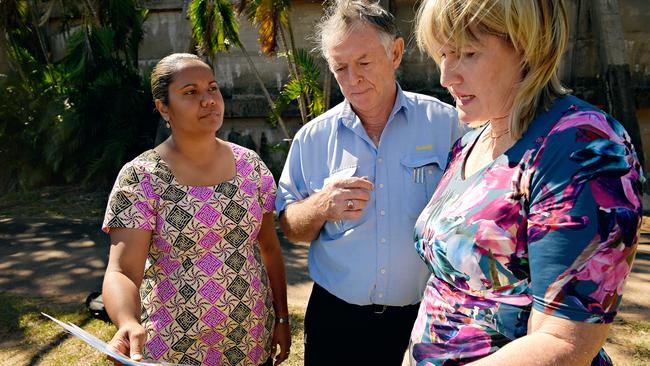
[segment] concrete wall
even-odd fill
[[[567,6],[570,25],[570,40],[560,68],[560,76],[564,83],[570,87],[579,89],[580,94],[597,103],[604,98],[604,91],[597,90],[600,71],[598,52],[599,43],[595,36],[588,4],[590,0],[564,0]],[[641,91],[646,90],[650,87],[650,0],[619,0],[621,11],[627,55],[635,87]],[[411,0],[395,0],[395,14],[401,31],[408,43],[399,76],[403,83],[413,90],[418,90],[429,93],[436,93],[439,89],[439,73],[432,61],[416,49],[415,42],[412,35],[414,13],[416,9],[416,3]],[[639,98],[638,103],[643,107],[650,107],[649,98]]]
[[[281,138],[279,133],[263,121],[270,110],[243,52],[233,48],[230,53],[218,54],[215,61],[216,73],[226,100],[226,122],[224,126],[224,134],[231,130],[248,131],[258,144],[264,130],[266,137],[274,141]],[[574,89],[578,95],[596,104],[604,105],[605,93],[599,77],[598,50],[599,42],[594,36],[589,9],[589,0],[566,0],[571,26],[570,44],[561,65],[560,74],[565,84]],[[650,152],[650,0],[619,0],[621,8],[627,53],[636,93],[644,145]],[[191,28],[187,14],[188,0],[143,0],[142,4],[151,10],[144,25],[145,38],[140,48],[140,62],[143,72],[148,72],[153,64],[169,53],[191,51]],[[407,41],[402,66],[398,71],[398,77],[404,89],[430,94],[449,101],[448,94],[438,85],[439,74],[433,62],[416,48],[412,35],[413,19],[417,6],[415,0],[383,0],[388,2],[396,17],[400,31]],[[257,31],[244,19],[240,19],[240,37],[271,94],[277,95],[288,78],[287,59],[262,55],[259,50]],[[298,48],[312,49],[315,44],[308,38],[313,35],[313,26],[324,12],[321,1],[303,0],[293,0],[292,4],[291,19]],[[64,35],[51,35],[50,43],[55,59],[63,55]],[[332,105],[342,100],[334,79]],[[0,73],[6,66],[5,54],[0,52]],[[295,121],[298,114],[295,109],[286,117]],[[323,60],[316,55],[320,60],[322,73],[328,72]],[[291,129],[299,128],[298,124],[292,124]],[[0,51],[3,46],[0,39]]]
[[[142,3],[151,10],[145,24],[145,38],[140,49],[141,65],[145,71],[161,58],[173,52],[190,52],[191,26],[186,11],[186,1],[160,0],[149,0]],[[236,48],[231,48],[230,52],[217,55],[215,61],[216,74],[226,101],[226,116],[232,118],[257,118],[266,116],[269,110],[267,102],[243,52]],[[242,15],[239,25],[240,38],[263,80],[266,87],[272,95],[277,95],[288,78],[288,71],[286,59],[263,55],[260,50],[257,31]],[[314,47],[304,35],[309,34],[314,23],[321,15],[321,3],[306,1],[292,1],[293,10],[291,16],[297,47],[309,49]]]
[[[631,72],[632,78],[635,83],[636,99],[638,109],[637,114],[639,121],[643,146],[645,151],[646,161],[650,158],[650,2],[646,0],[626,0],[621,2],[621,15],[623,19],[623,26],[625,34],[626,49]]]
[[[259,147],[262,130],[270,140],[280,139],[281,135],[269,127],[264,121],[269,109],[255,78],[242,52],[233,48],[230,53],[218,55],[215,63],[217,75],[226,99],[226,121],[223,128],[225,137],[229,131],[249,132]],[[576,94],[598,105],[605,105],[605,91],[599,76],[598,51],[599,42],[595,37],[590,19],[589,0],[566,0],[571,28],[570,43],[559,71],[563,82],[575,90]],[[644,146],[650,151],[650,98],[646,98],[650,83],[650,2],[646,0],[619,0],[623,19],[627,54],[637,95],[637,102]],[[143,3],[152,10],[145,24],[146,36],[140,51],[142,66],[151,65],[168,53],[188,51],[190,46],[190,24],[185,12],[188,1],[178,0],[150,0]],[[407,42],[402,66],[398,71],[398,77],[404,89],[433,95],[450,102],[448,95],[439,85],[439,73],[434,63],[424,54],[417,49],[412,34],[413,20],[417,5],[415,0],[390,0],[390,7],[395,15],[401,32]],[[271,94],[277,95],[288,76],[286,59],[261,55],[259,49],[257,30],[242,18],[240,22],[240,36]],[[323,14],[322,2],[317,1],[297,0],[292,2],[291,19],[298,47],[311,49],[315,46],[309,37],[313,35],[313,26]],[[332,106],[342,99],[334,80]],[[322,72],[327,72],[324,61],[320,60]],[[293,117],[299,116],[294,109]],[[293,130],[300,125],[292,124]]]
[[[646,0],[626,0],[621,2],[621,14],[623,21],[623,26],[625,34],[626,48],[633,79],[639,81],[646,89],[650,87],[650,3]],[[650,104],[650,100],[645,100],[645,104]]]

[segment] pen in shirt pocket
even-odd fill
[[[424,183],[425,171],[424,167],[415,167],[414,169],[413,167],[412,178],[412,182],[420,184]]]

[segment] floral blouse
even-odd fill
[[[415,230],[415,248],[431,272],[411,338],[412,358],[420,365],[460,365],[485,357],[515,339],[526,335],[531,308],[550,315],[581,322],[596,323],[612,323],[620,302],[625,278],[629,273],[636,249],[642,215],[641,202],[641,169],[627,133],[618,122],[575,97],[567,96],[556,100],[551,109],[539,115],[520,140],[494,161],[471,176],[463,177],[463,167],[468,153],[484,132],[485,128],[476,129],[459,140],[452,149],[449,166],[430,202],[419,217]],[[611,361],[602,348],[591,365],[610,365]]]
[[[263,213],[273,211],[276,187],[271,173],[255,153],[238,145],[230,144],[236,160],[236,176],[215,186],[186,186],[179,184],[166,164],[153,149],[145,152],[123,167],[111,192],[103,226],[105,233],[114,228],[134,228],[153,231],[140,292],[142,303],[142,323],[148,333],[148,340],[144,348],[144,358],[193,365],[259,365],[269,358],[274,318],[269,281],[262,262],[257,238],[261,225]]]

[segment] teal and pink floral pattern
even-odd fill
[[[412,358],[420,365],[462,365],[489,355],[516,338],[526,335],[528,319],[532,308],[550,315],[581,322],[596,323],[612,323],[621,299],[624,281],[630,271],[635,254],[642,215],[641,200],[641,169],[629,137],[620,124],[607,115],[575,97],[567,96],[556,100],[551,109],[539,115],[519,141],[502,155],[471,176],[463,177],[462,169],[468,153],[486,128],[479,128],[467,134],[456,143],[450,155],[450,163],[433,197],[418,219],[415,230],[416,249],[431,271],[411,340]],[[591,365],[612,365],[609,357],[602,349]]]
[[[255,153],[238,145],[230,144],[236,160],[236,176],[215,186],[187,186],[179,184],[167,165],[154,150],[147,151],[123,167],[112,190],[102,229],[107,232],[113,228],[133,228],[153,231],[140,295],[142,300],[142,323],[149,335],[144,350],[144,358],[190,365],[260,365],[269,358],[274,317],[268,277],[262,262],[257,238],[264,213],[273,212],[276,188],[272,174]]]

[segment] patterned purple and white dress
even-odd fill
[[[153,233],[140,292],[142,303],[142,323],[149,335],[144,350],[144,358],[193,365],[259,365],[269,358],[274,318],[269,280],[262,262],[257,238],[261,225],[263,214],[273,210],[276,188],[273,178],[269,170],[254,152],[234,144],[230,144],[236,160],[236,176],[215,186],[186,186],[179,184],[166,164],[153,149],[145,152],[123,167],[111,192],[102,228],[106,233],[112,228],[133,228],[149,230]]]
[[[529,315],[532,309],[554,316],[580,322],[595,323],[611,323],[621,300],[623,285],[635,255],[642,215],[641,204],[641,169],[628,135],[620,124],[592,106],[572,96],[557,99],[550,110],[539,115],[519,141],[494,161],[471,176],[463,177],[462,172],[466,157],[485,129],[477,129],[467,134],[455,144],[450,156],[450,163],[433,197],[416,222],[415,248],[432,273],[427,285],[411,338],[411,353],[418,366],[462,365],[489,355],[513,340],[526,335]],[[591,365],[611,365],[611,361],[602,348]]]

